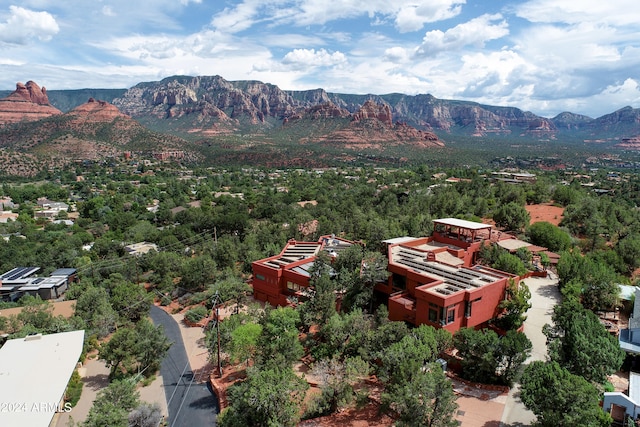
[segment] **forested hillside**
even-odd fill
[[[134,164],[111,168],[87,163],[48,177],[48,182],[15,182],[2,185],[2,196],[11,199],[18,220],[0,225],[5,242],[0,248],[0,271],[7,271],[17,266],[40,266],[45,274],[59,267],[76,267],[80,280],[69,291],[79,302],[72,320],[23,318],[0,324],[0,328],[14,336],[80,327],[87,329],[88,348],[99,348],[100,358],[110,363],[112,380],[134,375],[143,365],[156,364],[166,344],[143,318],[151,301],[183,307],[206,306],[189,316],[195,323],[211,310],[214,295],[238,307],[251,306],[222,324],[223,364],[249,363],[246,380],[230,390],[231,407],[220,418],[220,426],[268,422],[292,426],[298,419],[332,413],[364,398],[357,383],[375,373],[385,391],[381,400],[392,416],[404,422],[438,420],[448,426],[453,420],[455,405],[451,387],[440,370],[428,369],[442,351],[454,345],[461,350],[464,366],[477,366],[479,356],[469,349],[481,338],[468,331],[453,336],[424,326],[411,331],[403,322],[388,322],[384,305],[379,305],[368,279],[361,274],[362,259],[370,261],[381,257],[382,240],[402,236],[427,236],[433,231],[432,219],[452,217],[476,221],[493,221],[499,227],[535,244],[547,247],[562,255],[557,270],[563,295],[577,314],[620,307],[617,283],[636,283],[634,273],[640,264],[639,176],[611,171],[537,172],[535,182],[513,184],[492,178],[490,171],[469,169],[376,169],[358,168],[303,170],[233,169],[173,169],[167,164]],[[313,241],[329,233],[364,244],[349,253],[334,265],[336,275],[330,280],[328,266],[319,262],[312,276],[316,295],[295,307],[262,312],[249,304],[247,283],[253,261],[279,253],[288,240]],[[529,348],[515,331],[502,340],[488,335],[482,338],[486,350],[497,358],[472,374],[474,380],[511,385]],[[291,362],[304,356],[312,358],[327,380],[320,397],[298,410],[307,385],[291,372]],[[556,329],[548,332],[557,343],[551,357],[571,373],[599,385],[605,381],[601,375],[578,370],[561,350],[583,348],[562,339],[562,311],[558,311]],[[494,248],[483,253],[482,263],[519,274],[531,268],[531,255],[520,250],[514,255]],[[70,203],[71,208],[57,219],[73,219],[73,226],[34,218],[39,197]],[[545,222],[531,225],[525,205],[549,203],[565,209],[559,227]],[[413,408],[425,406],[406,399],[420,393],[443,397],[439,411],[417,414]],[[154,243],[158,248],[138,257],[127,255],[124,245],[139,242]],[[619,369],[618,353],[593,365],[600,373]],[[278,406],[280,419],[254,406],[255,399],[266,399]],[[131,344],[144,335],[158,352],[153,357]],[[216,335],[209,332],[210,351],[215,361]],[[336,291],[345,295],[340,312],[335,306]],[[519,308],[511,305],[519,320],[527,298]],[[121,360],[118,355],[128,346],[134,349]],[[108,345],[98,343],[117,329]],[[287,391],[276,399],[268,390]],[[251,400],[249,391],[265,392]],[[21,301],[39,311],[34,301]],[[420,353],[421,360],[405,356]],[[505,363],[512,368],[503,370],[498,363]]]

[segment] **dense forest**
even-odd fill
[[[454,426],[455,396],[436,360],[446,349],[456,347],[462,358],[462,375],[473,381],[509,385],[518,380],[531,344],[517,329],[528,307],[524,290],[512,289],[512,311],[504,338],[484,331],[462,330],[454,335],[428,327],[410,328],[404,323],[387,321],[386,307],[377,301],[371,285],[377,279],[361,272],[362,259],[383,261],[381,240],[402,236],[430,236],[434,219],[452,217],[476,221],[493,220],[497,227],[560,254],[557,271],[564,300],[555,310],[554,324],[546,327],[553,365],[530,365],[523,374],[523,400],[536,414],[541,425],[572,425],[536,392],[536,382],[551,374],[559,378],[557,386],[583,395],[583,406],[570,406],[591,421],[580,425],[606,425],[605,412],[592,412],[609,374],[620,368],[625,355],[605,337],[607,333],[592,317],[594,311],[619,308],[618,283],[636,284],[634,273],[640,266],[640,176],[605,170],[537,172],[536,182],[514,184],[490,178],[492,171],[464,168],[442,170],[422,166],[405,169],[343,168],[315,170],[219,169],[187,169],[145,164],[111,168],[89,164],[48,176],[46,181],[4,183],[0,195],[11,198],[18,220],[1,224],[0,269],[4,272],[18,266],[39,266],[44,274],[61,267],[76,267],[80,279],[66,295],[77,300],[75,316],[68,320],[51,316],[46,303],[33,298],[2,303],[4,307],[19,305],[31,307],[21,318],[0,319],[0,328],[14,337],[83,328],[87,331],[86,353],[95,349],[111,369],[112,386],[86,421],[86,425],[121,425],[130,412],[154,414],[153,408],[141,407],[133,389],[122,381],[143,369],[152,375],[169,345],[145,315],[153,301],[205,306],[189,315],[196,322],[212,308],[214,295],[245,308],[221,324],[224,364],[247,364],[246,379],[229,390],[231,406],[218,417],[221,426],[262,425],[293,425],[301,418],[314,418],[367,399],[357,383],[374,373],[385,388],[380,401],[400,425]],[[363,243],[365,250],[349,251],[335,263],[317,261],[311,280],[315,294],[295,307],[261,310],[249,302],[251,262],[279,253],[288,240],[313,241],[328,233]],[[520,275],[531,268],[531,254],[521,251],[513,255],[496,247],[482,252],[482,263]],[[315,372],[322,377],[321,394],[299,411],[308,385],[292,372],[292,361],[311,356]],[[525,205],[549,203],[565,208],[560,226],[544,222],[531,225]],[[58,219],[73,219],[73,225],[33,218],[39,197],[70,203],[69,212],[60,212]],[[139,242],[156,243],[158,250],[136,257],[126,254],[125,245]],[[569,342],[567,331],[578,326],[592,335],[592,341]],[[608,349],[599,360],[576,360],[576,355],[588,353],[596,345]],[[118,393],[128,404],[109,409],[108,400]],[[344,294],[344,304],[336,311],[336,290]],[[216,341],[212,331],[208,338],[212,350]]]

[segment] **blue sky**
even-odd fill
[[[0,0],[0,89],[14,89],[16,83],[31,80],[50,89],[105,88],[127,88],[143,81],[154,81],[173,75],[219,75],[228,80],[260,80],[290,90],[321,88],[340,93],[429,93],[439,98],[468,100],[493,105],[514,106],[549,118],[565,110],[597,117],[628,105],[640,109],[640,8],[635,0],[257,0],[128,0]]]

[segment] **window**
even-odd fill
[[[447,313],[447,324],[453,323],[455,319],[455,309],[449,309]]]
[[[264,276],[260,274],[256,274],[256,277],[258,280],[265,281],[265,276]]]
[[[394,290],[395,289],[404,290],[406,289],[406,277],[399,275],[394,273],[392,281]]]
[[[444,308],[433,303],[429,303],[429,321],[435,323],[439,323],[443,324],[445,315],[444,312]]]
[[[466,301],[465,306],[465,317],[469,318],[470,317],[472,316],[472,307],[473,303],[477,302],[481,300],[481,298],[477,298],[477,299],[470,301]]]
[[[288,282],[287,283],[287,289],[292,292],[296,292],[300,291],[301,287],[300,285],[290,281]]]

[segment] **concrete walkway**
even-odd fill
[[[532,343],[532,351],[530,357],[525,361],[525,365],[536,360],[546,360],[547,352],[546,336],[542,332],[543,325],[552,323],[553,308],[562,301],[557,286],[557,277],[550,277],[544,278],[529,278],[524,280],[531,292],[531,301],[532,307],[528,310],[524,328],[524,332]],[[501,423],[501,427],[515,427],[530,426],[536,418],[534,414],[526,408],[519,398],[519,385],[515,385],[510,391],[506,401]]]
[[[109,382],[108,380],[109,370],[105,365],[103,361],[97,360],[94,355],[94,359],[88,359],[83,366],[78,370],[84,384],[81,396],[75,407],[68,413],[65,412],[56,414],[58,418],[57,423],[53,424],[59,427],[65,427],[69,425],[72,418],[74,423],[83,422],[86,418],[98,392],[102,389],[108,386]]]
[[[87,360],[82,368],[79,368],[79,373],[84,384],[82,391],[81,397],[76,406],[68,413],[56,413],[57,421],[51,424],[57,427],[68,427],[72,419],[75,424],[85,421],[96,397],[99,391],[108,386],[109,382],[108,380],[109,370],[103,361],[94,358]],[[149,403],[158,403],[165,419],[168,413],[166,399],[164,393],[163,380],[161,376],[157,375],[154,381],[146,387],[139,387],[140,400]]]

